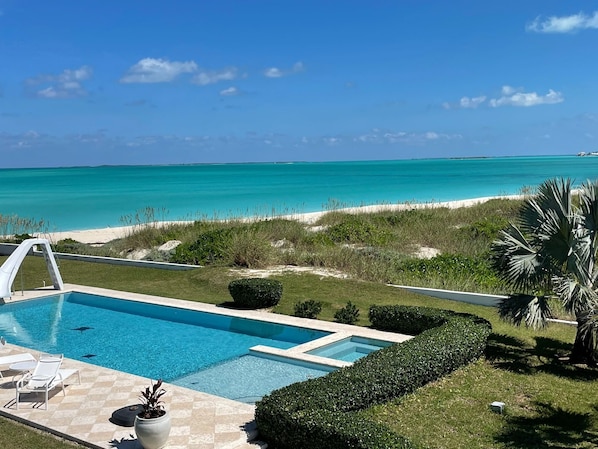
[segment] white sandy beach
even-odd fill
[[[52,243],[69,238],[82,243],[93,244],[104,244],[113,240],[123,238],[131,234],[144,225],[135,225],[131,226],[110,227],[94,229],[44,233],[37,234],[36,237],[47,238]],[[497,198],[505,198],[514,199],[521,198],[521,195],[512,195],[508,196],[486,197],[462,200],[443,202],[421,203],[415,204],[409,203],[393,204],[373,205],[340,209],[338,211],[349,213],[353,213],[410,210],[414,209],[437,208],[443,207],[452,208],[468,207]],[[309,225],[314,224],[323,215],[331,211],[320,211],[300,214],[283,215],[277,218],[294,219]],[[151,223],[152,226],[162,226],[176,222],[171,221]]]

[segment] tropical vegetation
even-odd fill
[[[502,231],[499,238],[491,245],[494,264],[501,276],[515,292],[502,302],[499,308],[500,314],[518,324],[524,323],[535,328],[546,326],[548,318],[552,317],[550,300],[554,295],[561,301],[564,309],[575,316],[577,323],[577,332],[571,355],[572,363],[598,364],[598,267],[596,263],[598,230],[598,181],[584,183],[576,192],[572,191],[571,180],[553,179],[544,182],[539,188],[537,194],[526,199],[515,221]]]

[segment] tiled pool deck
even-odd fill
[[[38,403],[39,397],[22,395],[19,411],[15,406],[15,389],[12,382],[12,373],[3,370],[4,378],[0,378],[0,414],[26,423],[94,448],[136,449],[141,447],[135,436],[133,427],[124,427],[111,422],[112,413],[124,407],[139,403],[139,394],[149,383],[149,379],[65,358],[63,367],[80,369],[81,385],[77,384],[76,375],[68,380],[65,397],[59,389],[55,389],[50,397],[48,410],[44,410],[43,401]],[[165,383],[168,392],[165,397],[166,407],[171,414],[172,426],[167,449],[254,449],[265,447],[256,436],[254,417],[254,406]],[[205,311],[278,322],[282,324],[297,324],[337,333],[338,338],[343,338],[350,334],[371,338],[395,341],[403,341],[411,337],[380,332],[365,328],[357,328],[323,321],[307,320],[260,311],[238,311],[221,308],[207,304],[72,285],[67,285],[65,291],[77,291]],[[44,291],[17,293],[10,301],[22,300],[60,292],[44,290]],[[287,354],[306,360],[313,360],[314,356],[304,355],[302,351],[312,349],[313,342],[291,350]],[[29,352],[37,356],[38,352],[9,344],[0,355]]]

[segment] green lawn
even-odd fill
[[[377,283],[329,278],[306,274],[289,274],[275,277],[284,283],[283,299],[273,312],[292,314],[295,302],[311,299],[323,302],[323,309],[319,319],[332,320],[335,312],[350,301],[361,309],[359,325],[368,325],[367,310],[371,304],[392,304],[423,305],[477,314],[489,320],[494,327],[485,358],[398,401],[370,409],[366,413],[416,442],[435,448],[589,448],[598,446],[598,369],[571,366],[563,361],[574,339],[574,329],[564,325],[551,325],[547,330],[537,331],[514,327],[500,320],[495,309],[436,299],[406,292]],[[61,261],[60,269],[65,282],[220,304],[230,301],[227,284],[237,277],[225,268],[210,268],[179,272]],[[32,288],[50,282],[42,258],[28,257],[15,283],[15,288]],[[8,421],[0,421],[0,447],[10,447],[17,433],[25,431],[21,425]],[[35,439],[26,448],[66,448],[72,445],[34,432]],[[506,402],[505,414],[499,416],[488,409],[492,401]]]

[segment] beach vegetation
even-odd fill
[[[503,285],[489,261],[485,259],[451,254],[442,254],[429,259],[408,259],[398,262],[396,269],[406,274],[407,283],[401,285],[422,284],[432,279],[438,288],[450,289],[453,284],[450,280],[458,279],[460,283],[473,291],[495,291],[501,289]],[[469,290],[463,287],[459,290]]]
[[[249,268],[263,268],[268,266],[274,261],[273,256],[274,250],[270,242],[267,238],[263,231],[252,229],[241,229],[234,233],[233,232],[229,247],[226,250],[230,266]]]
[[[502,316],[519,325],[523,323],[534,328],[543,327],[552,316],[549,299],[553,295],[561,301],[564,309],[573,314],[577,323],[577,332],[571,354],[571,362],[597,364],[598,356],[598,181],[584,183],[574,195],[569,179],[549,179],[539,187],[537,194],[526,199],[517,218],[492,245],[494,263],[502,278],[512,288],[512,292],[500,305],[499,310]]]
[[[360,244],[367,245],[384,246],[390,241],[392,234],[383,227],[377,226],[366,216],[346,214],[338,223],[330,225],[324,232],[328,235],[333,242],[343,244]]]
[[[111,257],[124,257],[208,266],[259,268],[278,265],[300,266],[342,272],[348,277],[377,282],[489,293],[503,293],[507,284],[489,268],[490,247],[500,231],[516,216],[522,201],[509,199],[494,199],[467,207],[454,208],[444,207],[416,208],[401,210],[386,210],[364,213],[333,210],[322,215],[316,222],[307,224],[296,220],[279,218],[210,220],[204,219],[186,223],[155,221],[162,215],[149,209],[139,212],[125,222],[133,225],[127,237],[100,245],[87,244],[70,241],[55,243],[56,251]],[[158,246],[173,240],[181,242],[173,251],[157,252]]]
[[[194,242],[190,243],[183,243],[177,246],[171,260],[173,263],[194,264],[199,265],[214,264],[224,259],[232,238],[232,233],[230,228],[216,228],[207,230],[199,234]]]
[[[49,225],[46,221],[33,218],[20,217],[16,215],[6,215],[0,214],[0,236],[5,241],[13,243],[19,243],[14,240],[19,236],[37,234],[41,233],[42,234],[48,232]]]

